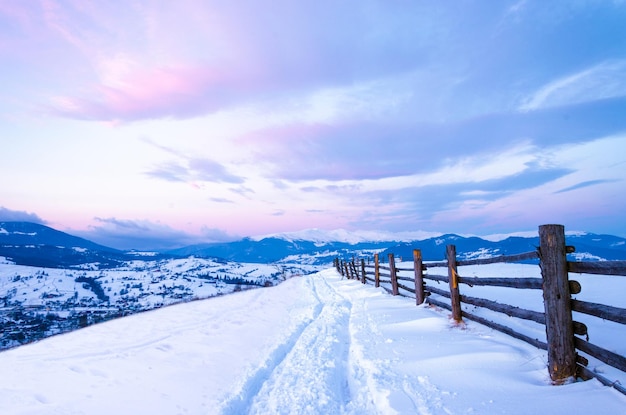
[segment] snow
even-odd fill
[[[320,244],[324,244],[332,242],[342,242],[350,244],[357,244],[363,242],[382,242],[391,241],[406,242],[418,240],[422,240],[442,235],[442,232],[412,231],[391,232],[385,231],[348,231],[343,229],[325,230],[314,228],[300,231],[262,235],[251,237],[252,240],[259,241],[266,238],[277,238],[292,242],[301,240],[314,242]]]
[[[510,237],[515,237],[530,238],[539,236],[536,229],[532,231],[524,231],[508,233],[500,234],[492,234],[483,236],[480,238],[493,242],[497,242],[502,241]]]
[[[350,231],[343,229],[325,230],[314,228],[299,231],[270,234],[254,236],[250,238],[255,241],[259,241],[266,238],[277,238],[292,242],[301,240],[314,242],[320,244],[324,244],[332,242],[342,242],[351,244],[355,244],[363,242],[387,242],[391,241],[400,242],[406,242],[419,241],[442,236],[444,232],[418,231],[402,231],[398,232],[380,231]],[[482,235],[470,234],[462,234],[459,236],[468,237],[478,237],[491,242],[498,242],[506,239],[510,237],[516,237],[529,238],[538,236],[537,230],[525,231],[506,233]],[[588,234],[582,231],[567,231],[565,235],[572,236],[580,236]]]
[[[77,295],[77,301],[87,304],[107,306],[124,306],[131,302],[142,308],[179,302],[181,295],[185,298],[206,298],[231,292],[234,286],[222,287],[215,285],[216,280],[227,278],[242,278],[261,285],[267,280],[272,281],[278,278],[272,276],[280,275],[281,271],[278,266],[270,264],[220,262],[194,257],[156,261],[135,260],[126,262],[122,267],[100,270],[96,264],[84,264],[78,269],[65,269],[33,267],[13,264],[4,257],[0,257],[0,292],[0,296],[19,300],[23,306],[40,306],[54,309]],[[100,305],[92,290],[82,288],[82,284],[75,280],[80,276],[97,280],[106,295],[110,297],[110,303]],[[304,265],[294,271],[301,273],[319,268]],[[46,299],[44,294],[51,294],[55,296],[54,305]]]
[[[623,413],[626,408],[626,397],[594,380],[551,386],[546,367],[546,352],[472,322],[460,327],[451,323],[447,312],[427,306],[416,306],[413,299],[389,296],[384,290],[343,278],[332,268],[309,276],[291,278],[278,286],[254,290],[172,306],[103,323],[0,353],[0,414],[48,414],[246,414],[522,414]]]

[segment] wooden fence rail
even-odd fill
[[[540,245],[536,251],[484,259],[456,261],[456,246],[448,245],[446,249],[446,261],[424,263],[419,249],[413,250],[413,268],[397,267],[394,255],[390,253],[388,265],[381,265],[376,253],[373,265],[361,259],[359,273],[354,261],[348,262],[335,258],[335,267],[344,277],[372,283],[377,287],[381,286],[393,295],[401,295],[415,298],[417,305],[426,303],[450,310],[454,321],[461,322],[463,318],[475,321],[547,351],[549,375],[555,384],[560,384],[573,377],[585,379],[594,378],[626,395],[626,388],[587,368],[588,359],[576,352],[582,352],[626,373],[626,357],[591,343],[579,336],[588,336],[588,330],[585,324],[573,320],[572,311],[626,325],[626,309],[611,306],[572,299],[571,295],[581,293],[581,285],[576,281],[569,279],[569,273],[580,273],[616,276],[626,276],[626,261],[580,262],[567,261],[567,253],[574,252],[574,247],[566,246],[564,227],[560,225],[541,225],[539,229]],[[471,297],[460,292],[460,283],[469,287],[479,286],[502,287],[516,289],[541,290],[543,295],[544,312],[533,311],[483,298]],[[463,277],[459,275],[458,267],[523,261],[538,258],[542,278],[509,278]],[[463,309],[462,303],[544,325],[546,334],[545,342]],[[428,268],[447,268],[447,275],[427,274]],[[431,282],[446,283],[447,289],[433,286]],[[446,300],[432,298],[432,293]],[[401,273],[413,272],[411,277]]]

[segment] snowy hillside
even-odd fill
[[[464,328],[452,326],[446,312],[425,306],[415,307],[414,300],[388,295],[382,290],[343,279],[332,269],[317,274],[291,279],[277,286],[173,306],[112,321],[0,353],[0,366],[7,375],[0,377],[0,413],[15,415],[38,414],[226,414],[530,414],[625,413],[626,397],[594,380],[552,387],[548,377],[545,352],[469,321]]]
[[[309,266],[237,263],[189,257],[183,259],[155,260],[148,256],[143,260],[131,260],[116,268],[98,269],[96,264],[83,264],[81,269],[43,268],[17,265],[0,256],[0,327],[2,331],[0,338],[0,349],[14,346],[53,334],[70,330],[104,320],[181,302],[212,297],[245,289],[274,285],[288,277],[314,272],[318,268]]]

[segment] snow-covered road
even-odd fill
[[[593,381],[556,387],[550,385],[543,351],[471,322],[464,329],[451,325],[445,312],[425,306],[416,307],[413,300],[388,295],[382,290],[344,279],[332,269],[310,276],[293,278],[277,286],[179,305],[119,319],[0,353],[0,414],[8,414],[346,414],[461,414],[596,413],[614,414],[626,412],[626,397]]]

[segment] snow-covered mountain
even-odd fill
[[[396,235],[372,232],[358,232],[309,230],[298,232],[243,239],[236,242],[195,245],[167,252],[176,255],[192,255],[204,257],[219,257],[234,261],[251,262],[268,262],[320,264],[331,263],[334,258],[371,257],[375,252],[385,256],[390,253],[406,258],[411,258],[413,249],[421,249],[424,260],[441,260],[445,258],[446,245],[455,244],[459,258],[464,259],[516,254],[531,251],[539,247],[539,239],[537,234],[518,233],[511,236],[497,235],[482,238],[475,236],[464,236],[453,234],[438,234],[421,239],[412,239],[421,233],[400,233]],[[621,237],[580,232],[573,232],[566,235],[566,242],[576,248],[576,252],[571,255],[571,259],[600,260],[626,260],[626,239]]]
[[[397,233],[368,231],[354,232],[343,230],[324,231],[316,228],[302,231],[245,238],[236,241],[193,245],[158,253],[151,253],[153,260],[180,258],[192,256],[210,259],[249,263],[299,264],[320,265],[332,263],[333,258],[371,257],[375,252],[385,256],[390,253],[407,258],[411,257],[413,249],[421,249],[425,260],[444,260],[446,244],[455,244],[460,258],[473,258],[522,253],[534,250],[539,244],[538,234],[530,232],[521,232],[508,235],[493,235],[482,237],[420,232],[401,232]],[[86,263],[91,263],[95,268],[102,269],[120,267],[128,260],[144,258],[145,252],[121,251],[99,245],[81,238],[75,237],[42,225],[24,222],[0,222],[0,255],[18,264],[64,268],[81,267]],[[581,232],[569,232],[566,236],[567,244],[575,246],[576,252],[571,255],[571,259],[600,260],[626,260],[626,239],[622,237]]]
[[[99,269],[117,267],[123,265],[125,261],[144,258],[145,253],[133,252],[126,252],[94,243],[94,242],[59,231],[44,225],[28,222],[0,222],[0,256],[8,258],[13,262],[17,264],[58,268],[82,267],[89,262]],[[153,259],[162,259],[169,256],[153,253]]]
[[[265,239],[282,239],[288,241],[308,241],[320,244],[335,243],[339,242],[353,244],[368,242],[411,241],[420,240],[441,235],[443,234],[436,232],[414,231],[399,232],[377,231],[348,231],[344,229],[328,230],[324,230],[313,228],[299,231],[271,234],[260,236],[254,236],[250,238],[255,241],[259,241]]]

